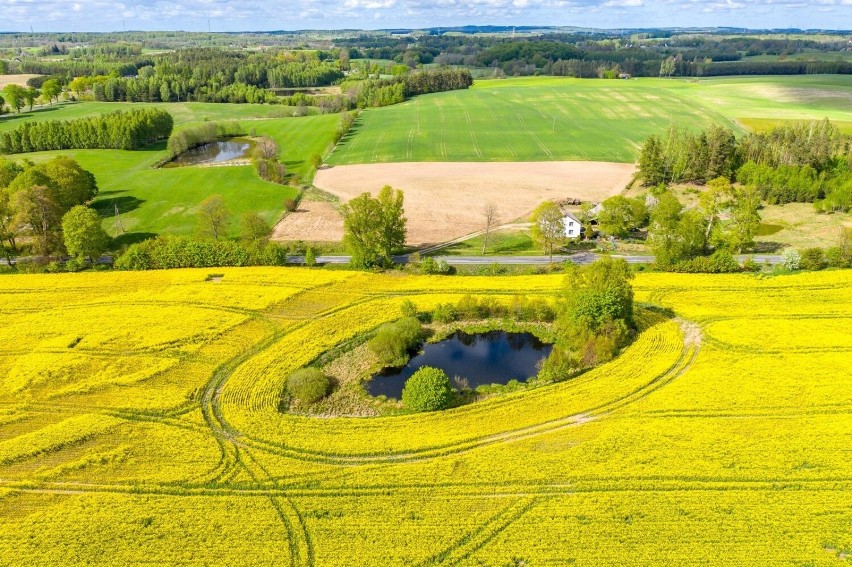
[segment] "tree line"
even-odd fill
[[[156,102],[191,101],[212,102],[270,102],[276,98],[267,89],[274,88],[326,86],[337,82],[344,77],[336,53],[322,50],[297,52],[274,50],[250,52],[217,48],[189,48],[151,57],[97,52],[93,57],[64,60],[28,62],[23,71],[59,77],[77,97],[90,97],[97,101]]]
[[[16,128],[0,134],[0,153],[9,154],[68,149],[114,149],[135,150],[155,141],[168,138],[173,128],[173,118],[169,113],[161,109],[143,108],[63,121],[25,122]]]
[[[354,105],[359,108],[385,106],[400,103],[413,96],[431,93],[467,89],[474,83],[470,70],[453,68],[437,68],[439,69],[420,70],[396,77],[380,79],[368,79],[351,83],[344,83],[342,87]]]
[[[762,199],[772,204],[795,202],[813,202],[820,209],[845,211],[852,209],[852,136],[843,134],[829,120],[779,125],[767,133],[751,133],[739,139],[728,129],[716,125],[701,133],[672,127],[662,136],[650,136],[643,145],[639,157],[639,173],[645,185],[652,186],[671,183],[702,183],[721,177],[754,187]]]

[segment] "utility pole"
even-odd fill
[[[123,226],[120,215],[119,209],[116,202],[114,205],[115,215],[114,228],[116,236],[117,236],[126,232]]]

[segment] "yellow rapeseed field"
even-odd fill
[[[618,358],[570,381],[502,395],[443,412],[368,418],[315,418],[279,412],[279,395],[288,374],[357,335],[398,317],[405,298],[425,310],[468,294],[547,296],[561,288],[562,276],[450,277],[271,268],[215,269],[0,277],[0,565],[164,564],[325,566],[520,565],[764,565],[837,566],[852,563],[852,270],[786,276],[639,274],[634,282],[639,309],[639,336]]]

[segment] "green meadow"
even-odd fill
[[[56,155],[70,155],[96,176],[100,192],[93,206],[104,216],[104,227],[112,235],[120,237],[119,242],[131,242],[156,234],[191,234],[196,226],[195,211],[198,204],[209,195],[221,195],[235,218],[230,233],[238,234],[238,216],[251,211],[256,212],[273,224],[283,212],[285,199],[295,197],[298,189],[267,182],[259,178],[251,166],[155,168],[165,156],[165,143],[160,143],[141,151],[99,150],[75,150],[14,155],[14,159],[44,160]],[[279,118],[286,107],[259,105],[172,103],[164,106],[174,116],[177,128],[209,120],[240,120],[245,130],[275,138],[281,149],[280,157],[290,172],[308,181],[314,173],[310,161],[310,155],[326,153],[332,142],[338,119],[336,115]],[[78,103],[55,106],[55,110],[38,111],[0,119],[0,130],[10,128],[24,120],[70,119],[110,112],[136,105],[109,103]],[[116,206],[119,210],[122,231],[116,228],[115,215]]]
[[[829,118],[842,122],[852,122],[852,77],[819,75],[798,77],[756,77],[682,80],[676,79],[596,80],[552,77],[478,81],[468,90],[421,96],[400,105],[367,110],[328,160],[332,165],[416,161],[510,161],[579,160],[633,162],[640,144],[651,134],[662,133],[671,124],[701,129],[718,123],[743,134],[751,119],[779,121]]]

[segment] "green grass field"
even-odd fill
[[[95,150],[73,150],[12,156],[40,161],[56,155],[68,155],[76,159],[96,176],[100,191],[94,205],[104,217],[104,227],[112,235],[119,236],[114,220],[115,206],[120,210],[122,226],[126,232],[119,242],[131,242],[155,234],[191,234],[196,226],[195,208],[206,197],[213,194],[221,194],[236,220],[231,227],[231,234],[238,234],[238,219],[244,213],[252,211],[260,213],[269,223],[274,223],[284,210],[284,200],[296,196],[296,188],[269,183],[260,179],[251,166],[215,167],[190,167],[158,169],[153,166],[165,157],[165,145],[161,143],[143,151]],[[285,108],[265,105],[244,105],[184,103],[164,105],[173,115],[178,128],[207,120],[242,120],[245,129],[274,138],[281,148],[281,158],[288,170],[303,179],[309,179],[314,174],[308,160],[312,154],[324,154],[331,145],[338,119],[337,115],[322,115],[297,118],[275,118]],[[22,120],[70,119],[113,111],[131,106],[126,104],[104,103],[81,103],[56,106],[56,110],[39,111],[0,120],[0,130],[13,127]]]
[[[852,122],[852,76],[809,76],[801,77],[756,77],[691,80],[643,79],[624,81],[559,78],[533,78],[479,81],[469,90],[421,96],[400,105],[366,110],[348,137],[336,148],[329,161],[332,165],[414,161],[506,161],[581,160],[633,162],[640,143],[651,134],[663,132],[670,124],[702,128],[717,122],[741,133],[746,129],[739,119],[757,118],[778,120],[829,119]]]
[[[0,119],[0,132],[14,128],[23,121],[40,122],[50,120],[68,120],[134,108],[152,107],[163,108],[173,115],[176,127],[207,121],[262,119],[291,117],[293,107],[258,104],[225,104],[192,102],[188,103],[120,103],[98,102],[81,102],[79,103],[62,103],[29,112],[3,115]]]

